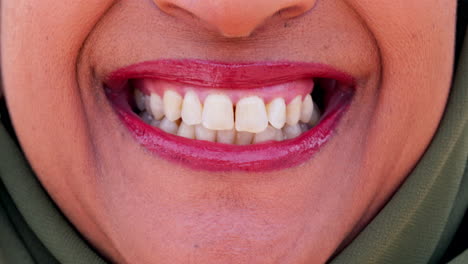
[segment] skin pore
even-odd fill
[[[448,0],[294,0],[219,0],[201,1],[179,0],[134,0],[130,1],[98,0],[3,0],[1,4],[1,63],[5,96],[16,133],[30,163],[44,187],[71,222],[107,259],[120,263],[323,263],[365,226],[392,195],[417,162],[430,142],[442,115],[450,87],[454,44],[456,1]],[[354,76],[357,85],[352,104],[340,122],[331,140],[310,160],[299,166],[283,170],[258,173],[234,172],[211,172],[191,169],[159,158],[142,147],[121,124],[105,95],[102,85],[107,75],[118,68],[148,60],[185,58],[228,62],[291,61],[324,63]]]

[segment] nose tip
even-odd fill
[[[300,15],[312,8],[317,0],[197,0],[154,0],[157,6],[164,12],[176,17],[181,17],[184,13],[203,21],[207,29],[216,31],[224,37],[247,37],[272,16],[280,12],[282,19],[289,19]]]

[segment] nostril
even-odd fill
[[[191,12],[183,8],[182,8],[175,4],[168,2],[162,2],[160,3],[156,3],[160,10],[164,12],[169,15],[179,17],[177,16],[184,17],[196,18],[196,16]]]
[[[286,7],[279,10],[273,15],[275,16],[279,16],[279,17],[288,19],[291,18],[298,16],[304,13],[305,9],[304,7],[300,6],[294,6],[290,7]]]
[[[302,9],[300,7],[296,6],[291,6],[293,7],[286,7],[281,9],[276,12],[273,16],[278,16],[282,18],[291,18],[297,16],[302,13]]]

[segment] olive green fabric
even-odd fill
[[[0,181],[0,240],[0,264],[21,264],[38,263],[42,264],[65,263],[78,263],[89,264],[105,263],[83,240],[63,216],[43,189],[34,175],[19,149],[7,133],[2,125],[0,125],[0,175],[3,186]]]
[[[445,114],[438,131],[430,146],[414,170],[402,186],[378,215],[359,235],[352,243],[330,262],[334,264],[367,263],[439,263],[459,226],[468,206],[468,177],[467,168],[468,140],[468,74],[468,49],[464,48]],[[38,182],[16,144],[0,123],[0,264],[65,263],[106,263],[103,259],[86,243],[60,212]],[[464,251],[450,262],[451,264],[468,263],[468,251]]]

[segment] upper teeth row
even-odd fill
[[[181,118],[184,123],[188,125],[202,125],[206,128],[212,130],[230,130],[234,129],[239,132],[244,132],[257,133],[265,131],[269,124],[276,129],[281,129],[286,125],[293,126],[297,125],[299,121],[306,124],[313,125],[319,120],[319,111],[314,103],[310,94],[306,95],[303,99],[301,95],[297,96],[286,105],[284,98],[278,97],[265,105],[263,99],[257,96],[250,96],[240,99],[234,107],[232,101],[227,95],[221,94],[211,94],[206,97],[203,105],[194,91],[187,91],[183,97],[178,93],[172,90],[165,91],[163,97],[155,93],[151,93],[149,96],[144,94],[139,90],[135,88],[135,101],[138,108],[142,111],[147,111],[151,113],[154,119],[160,120],[164,117],[173,122]]]

